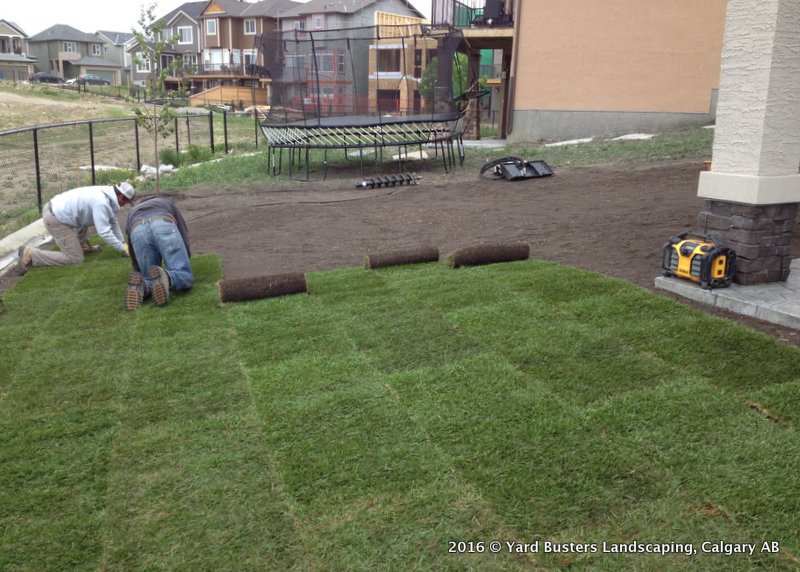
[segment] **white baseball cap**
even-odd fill
[[[135,188],[129,182],[123,182],[118,184],[114,185],[115,190],[116,190],[121,194],[126,197],[129,201],[134,199],[135,193]]]

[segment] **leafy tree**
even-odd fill
[[[153,144],[154,158],[156,169],[156,191],[160,194],[159,139],[165,139],[173,133],[175,113],[170,105],[174,98],[174,93],[165,90],[165,80],[180,62],[180,59],[174,60],[170,66],[162,67],[161,56],[171,45],[178,41],[179,36],[168,36],[163,33],[168,23],[163,19],[157,20],[155,15],[156,3],[146,8],[142,5],[140,17],[138,21],[139,29],[132,30],[139,49],[134,62],[141,68],[146,68],[150,70],[147,80],[147,91],[151,104],[135,108],[134,112],[138,124],[151,134]]]

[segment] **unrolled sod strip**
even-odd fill
[[[464,266],[482,265],[494,263],[506,262],[520,260],[524,260],[529,258],[530,248],[527,243],[519,242],[513,243],[486,244],[460,249],[453,252],[448,256],[448,264],[453,268]]]
[[[290,273],[286,274],[257,276],[245,278],[222,280],[219,283],[220,298],[222,302],[231,302],[246,301],[308,292],[305,275],[301,273]]]
[[[391,266],[432,262],[438,261],[440,254],[438,248],[434,247],[418,247],[381,253],[376,253],[367,255],[365,261],[365,266],[370,269],[374,269]]]

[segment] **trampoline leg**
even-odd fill
[[[448,153],[449,155],[451,168],[455,166],[455,154],[453,140],[449,138],[447,145]]]

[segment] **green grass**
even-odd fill
[[[618,280],[537,260],[456,270],[435,264],[372,271],[356,268],[308,274],[309,294],[221,306],[216,295],[222,265],[214,256],[195,256],[196,286],[161,309],[148,302],[135,314],[121,310],[127,263],[106,251],[75,267],[33,270],[6,294],[0,336],[4,348],[0,373],[0,568],[7,570],[79,569],[228,570],[755,570],[795,570],[800,552],[800,455],[797,425],[800,400],[800,351],[763,335],[695,311]],[[757,543],[755,555],[543,553],[545,543],[685,543],[699,551],[704,540]],[[539,543],[539,554],[488,553],[489,541]],[[483,542],[483,553],[449,554],[450,541]],[[762,541],[780,542],[780,554],[761,553]],[[777,423],[749,406],[756,401],[778,419]]]
[[[630,164],[678,159],[710,157],[714,130],[693,127],[664,133],[650,140],[634,141],[597,141],[561,147],[521,144],[492,149],[466,149],[465,164],[455,169],[477,172],[484,161],[506,156],[518,156],[523,158],[546,160],[553,168],[622,163]],[[271,185],[284,184],[288,179],[288,153],[283,156],[281,176],[273,176],[268,168],[266,152],[228,157],[217,154],[212,157],[223,161],[197,165],[162,178],[161,189],[174,190],[200,185],[211,185],[224,189],[232,189],[244,184]],[[312,151],[309,157],[310,179],[322,179],[324,161],[327,161],[328,177],[335,178],[337,169],[351,169],[346,176],[350,176],[358,158],[346,161],[340,151],[331,152],[325,156],[322,151]],[[423,163],[410,163],[416,172],[442,171],[442,159],[431,158]],[[386,165],[381,166],[375,157],[367,155],[364,160],[364,173],[386,172]],[[305,169],[302,163],[293,168],[293,178],[305,178]],[[153,183],[146,183],[142,188],[152,187]]]
[[[514,155],[530,159],[534,158],[544,160],[553,166],[580,166],[602,164],[647,162],[693,158],[711,158],[714,130],[701,127],[686,127],[661,133],[648,140],[610,140],[596,139],[590,142],[562,146],[548,147],[544,145],[530,145],[520,144],[495,151],[507,155]],[[470,155],[477,151],[469,150]]]

